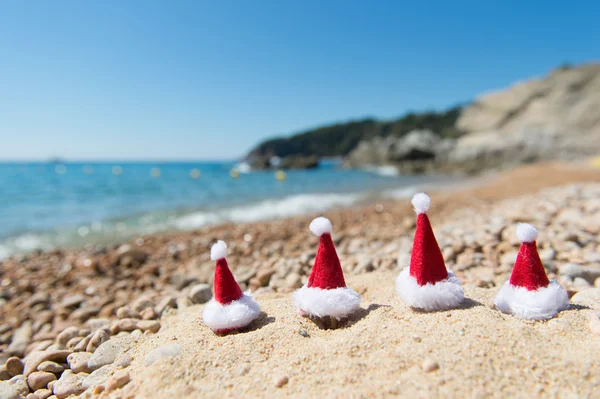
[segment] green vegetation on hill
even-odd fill
[[[282,137],[268,140],[262,143],[250,152],[248,158],[277,156],[281,157],[294,156],[345,156],[355,148],[361,140],[368,140],[377,136],[402,136],[416,129],[428,129],[443,137],[457,137],[461,133],[454,127],[461,110],[461,107],[455,107],[442,112],[408,113],[399,119],[392,121],[378,121],[374,119],[367,119],[336,124],[307,131],[286,138]]]

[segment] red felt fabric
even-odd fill
[[[427,214],[423,213],[417,216],[417,223],[410,265],[410,275],[416,279],[418,284],[422,286],[428,283],[433,284],[448,279],[448,274],[443,257],[435,237],[429,220]]]
[[[514,286],[523,287],[530,291],[549,286],[549,281],[537,250],[537,245],[535,241],[533,242],[522,242],[510,280],[510,284]]]
[[[342,288],[346,287],[344,276],[336,250],[330,234],[326,233],[321,235],[318,250],[312,270],[308,282],[306,286],[324,289],[329,289]]]
[[[214,276],[214,296],[216,301],[222,305],[226,305],[242,297],[242,292],[239,286],[229,268],[226,259],[222,258],[217,261]]]

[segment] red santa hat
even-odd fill
[[[338,319],[344,318],[360,308],[360,295],[346,286],[342,268],[331,236],[332,230],[331,222],[327,218],[320,217],[313,220],[309,227],[312,233],[320,237],[318,250],[312,271],[306,285],[294,293],[295,301],[300,314],[319,318],[328,316]]]
[[[517,226],[517,235],[522,242],[510,280],[505,283],[497,295],[494,302],[497,308],[504,313],[511,314],[520,318],[535,320],[543,320],[551,318],[569,306],[569,298],[567,292],[557,281],[549,280],[538,254],[536,240],[538,236],[537,230],[529,224],[522,223]]]
[[[211,259],[216,261],[216,265],[214,277],[214,296],[204,309],[203,314],[204,323],[217,333],[222,334],[237,330],[248,325],[260,315],[260,306],[252,297],[249,293],[243,293],[230,270],[227,262],[225,258],[227,247],[224,241],[219,241],[211,247]]]
[[[403,300],[411,307],[427,311],[445,310],[457,307],[464,300],[464,291],[458,279],[452,272],[447,270],[443,258],[432,229],[427,213],[431,203],[430,197],[423,193],[414,194],[412,201],[417,217],[416,229],[410,265],[401,272],[396,281],[396,288]]]

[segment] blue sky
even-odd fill
[[[532,76],[540,76],[564,62],[600,61],[600,1],[524,1],[312,1],[242,0],[224,1],[6,1],[0,0],[0,159],[45,159],[54,155],[71,159],[216,159],[239,157],[264,138],[292,133],[323,124],[369,116],[390,119],[410,110],[438,109],[473,99],[478,94]]]

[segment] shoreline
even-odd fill
[[[29,362],[33,353],[74,353],[77,357],[93,356],[100,349],[91,343],[96,333],[104,337],[102,342],[120,344],[113,361],[106,365],[106,379],[90,387],[86,397],[153,397],[159,389],[184,397],[217,396],[225,379],[233,382],[225,388],[231,396],[238,392],[235,386],[254,396],[273,394],[272,359],[277,359],[279,377],[289,379],[280,396],[296,396],[303,387],[322,383],[318,353],[305,346],[330,344],[344,352],[330,353],[335,364],[352,376],[353,386],[367,396],[371,380],[378,392],[399,393],[392,383],[413,376],[420,384],[412,386],[415,394],[447,392],[436,387],[443,379],[450,395],[458,395],[463,388],[451,371],[455,353],[440,346],[443,340],[434,338],[454,334],[458,325],[471,325],[475,318],[478,328],[459,328],[482,346],[480,349],[499,354],[527,329],[523,344],[526,348],[541,342],[534,338],[545,333],[552,344],[547,351],[527,350],[532,361],[510,355],[495,366],[518,370],[537,364],[548,372],[544,380],[533,385],[520,377],[528,394],[553,393],[561,384],[548,382],[581,380],[586,369],[592,376],[599,371],[584,360],[589,359],[589,346],[597,344],[590,309],[600,310],[597,299],[586,299],[585,292],[600,290],[600,170],[579,164],[535,164],[481,178],[470,186],[445,191],[428,190],[433,203],[428,213],[447,265],[461,280],[470,298],[482,304],[452,313],[421,314],[408,310],[395,293],[392,280],[409,261],[416,218],[409,200],[386,200],[323,213],[333,224],[333,240],[349,283],[364,297],[362,318],[339,330],[322,330],[293,312],[289,294],[306,282],[319,240],[308,231],[309,221],[319,213],[265,222],[208,226],[189,232],[172,232],[134,238],[123,244],[97,249],[55,250],[0,260],[0,365],[12,355]],[[539,251],[550,279],[557,279],[579,305],[546,323],[526,323],[501,314],[488,303],[510,274],[519,243],[513,228],[521,220],[540,228]],[[211,296],[214,264],[209,258],[210,244],[222,239],[228,243],[228,262],[242,289],[251,289],[267,311],[260,324],[246,333],[218,337],[208,331],[201,321],[202,306]],[[421,362],[410,357],[411,331],[425,342],[419,353],[436,362],[441,370],[432,381],[422,375]],[[265,360],[253,352],[243,356],[249,362],[248,378],[235,374],[236,366],[228,361],[242,343],[262,354],[272,354]],[[150,367],[144,360],[155,347],[179,343],[182,357],[167,358]],[[514,393],[506,386],[507,376],[496,374],[491,379],[485,376],[485,367],[471,369],[471,374],[492,384],[478,388],[483,394],[492,394],[493,384],[504,384],[503,393]],[[342,371],[324,371],[334,373],[324,392],[328,395],[348,395]],[[126,371],[128,379],[112,393],[96,391],[111,375]],[[557,375],[551,359],[570,353],[575,362],[558,368],[572,369],[570,377]],[[58,373],[57,378],[80,378],[82,382],[94,370],[69,365],[72,374]],[[370,359],[381,367],[362,371],[353,355]],[[498,333],[488,348],[478,337],[487,327]],[[456,336],[458,354],[471,354],[467,342]],[[387,341],[395,354],[374,351],[367,341],[385,347]],[[269,345],[274,335],[281,343],[276,356]],[[385,371],[384,362],[400,362],[401,367]],[[583,383],[584,390],[600,382],[589,378]],[[297,333],[302,328],[312,337],[310,342]],[[305,373],[295,372],[297,361],[305,366]],[[579,340],[575,349],[561,340]],[[443,326],[442,320],[454,320],[456,327]],[[170,375],[182,374],[180,382],[169,380]],[[500,332],[506,326],[512,331],[506,338]],[[355,342],[357,350],[342,343]],[[7,379],[0,366],[0,379]]]

